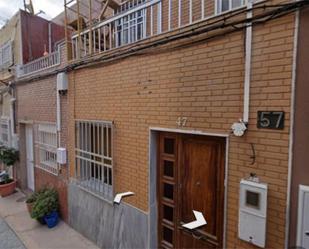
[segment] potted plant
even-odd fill
[[[16,181],[12,178],[10,178],[9,174],[6,172],[8,172],[8,168],[13,166],[18,159],[18,153],[15,149],[11,148],[1,147],[0,150],[0,161],[3,162],[6,167],[5,171],[1,173],[0,178],[0,195],[3,197],[10,195],[15,191],[16,185]]]
[[[40,191],[36,192],[35,192],[30,195],[27,199],[26,201],[27,209],[30,215],[31,215],[33,206],[38,197],[40,193]]]
[[[41,224],[47,224],[49,228],[53,227],[57,224],[58,220],[58,206],[59,208],[58,194],[56,190],[52,188],[46,188],[38,194],[33,206],[31,214],[31,217],[38,220]]]

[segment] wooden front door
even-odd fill
[[[158,236],[159,240],[158,244],[160,248],[222,248],[223,240],[224,196],[224,169],[225,147],[225,139],[206,136],[198,136],[170,133],[161,133],[159,137],[158,156],[158,220]],[[183,224],[191,222],[195,220],[193,210],[202,212],[208,224],[193,230],[189,230],[182,227]]]

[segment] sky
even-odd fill
[[[35,13],[37,13],[41,10],[45,12],[47,14],[40,14],[41,17],[48,19],[50,19],[56,16],[61,12],[63,11],[63,7],[64,1],[62,0],[32,0]],[[23,0],[0,0],[0,28],[4,25],[6,20],[13,16],[20,8],[24,10]],[[26,1],[27,2],[30,0]]]

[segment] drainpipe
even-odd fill
[[[53,52],[52,51],[52,43],[51,36],[52,38],[51,34],[52,30],[52,25],[51,24],[53,23],[49,22],[48,25],[48,32],[49,46],[49,53]]]
[[[244,93],[243,114],[243,118],[239,120],[239,122],[234,123],[231,128],[234,134],[234,135],[239,137],[244,135],[246,130],[247,130],[247,126],[249,122],[249,117],[250,97],[250,93],[251,73],[252,51],[252,23],[248,23],[246,29],[246,34],[245,55],[245,68],[244,89]],[[249,10],[247,13],[247,19],[251,19],[253,15],[252,10],[254,0],[249,0],[247,4],[247,9]]]
[[[60,146],[61,144],[60,140],[61,138],[60,139],[61,127],[61,103],[60,94],[57,88],[56,108],[57,124],[58,141],[58,148],[62,146]]]
[[[252,51],[252,23],[249,23],[246,29],[246,45],[245,54],[246,52],[245,59],[245,72],[244,93],[244,102],[243,119],[242,121],[247,125],[249,121],[249,115],[250,97],[250,93],[251,73]],[[252,9],[254,0],[250,0],[248,1],[247,10]],[[252,11],[248,11],[247,15],[247,19],[253,18],[252,17]]]
[[[15,94],[15,88],[10,83],[9,87],[10,86],[12,92],[11,96],[12,96],[10,100],[10,121],[11,139],[11,146],[16,149],[18,149],[17,137],[17,133],[15,131],[15,105],[16,101]]]
[[[56,101],[56,108],[57,124],[58,142],[58,148],[61,147],[60,139],[61,127],[61,95],[66,93],[68,85],[68,79],[66,73],[59,73],[57,74],[56,87],[57,92]]]

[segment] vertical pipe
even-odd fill
[[[246,32],[246,47],[245,52],[246,50],[245,61],[245,72],[244,93],[244,104],[243,121],[244,123],[248,123],[249,119],[249,115],[250,95],[250,91],[251,71],[252,51],[252,23],[248,23],[247,25]],[[247,9],[252,11],[247,11],[247,19],[248,19],[252,18],[252,14],[253,0],[249,0],[247,5]]]
[[[49,53],[53,52],[52,51],[52,24],[50,21],[48,24],[48,29],[49,43]]]

